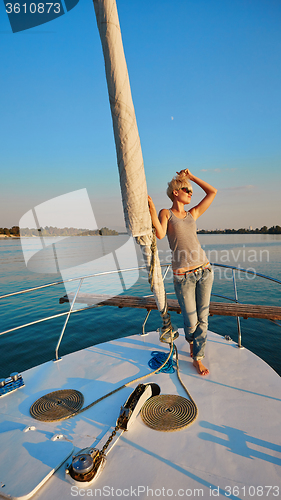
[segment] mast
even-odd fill
[[[153,240],[152,224],[148,206],[147,190],[142,152],[130,86],[129,77],[124,52],[118,15],[117,8],[115,0],[93,0],[100,37],[104,56],[106,76],[112,117],[123,206],[125,222],[128,233],[132,235],[141,247],[148,271],[153,267],[153,279],[152,288],[158,309],[163,319],[162,333],[169,332],[172,328],[167,310],[167,301],[162,276],[157,248]]]

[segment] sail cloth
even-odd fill
[[[149,269],[153,258],[154,260],[153,293],[159,310],[166,318],[167,312],[167,303],[157,248],[153,256],[151,249],[153,238],[151,219],[148,207],[147,190],[142,152],[130,86],[128,72],[124,52],[116,4],[115,0],[94,0],[94,7],[104,55],[106,75],[113,125],[122,197],[125,222],[128,233],[132,235],[140,245],[147,268]]]
[[[115,0],[94,0],[95,11],[104,55],[106,75],[113,125],[123,205],[126,228],[133,237],[151,234],[151,220],[148,208],[147,191],[142,153],[140,141],[130,87],[128,72],[124,53],[118,16]]]

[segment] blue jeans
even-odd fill
[[[176,295],[182,312],[184,323],[185,338],[189,343],[193,343],[193,359],[198,360],[204,358],[204,352],[207,339],[207,335],[209,307],[211,292],[214,276],[212,267],[208,266],[207,268],[192,272],[183,276],[178,276],[174,275],[174,286]]]

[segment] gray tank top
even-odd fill
[[[170,216],[168,220],[167,233],[170,248],[172,251],[172,269],[176,270],[180,268],[195,268],[205,264],[209,261],[208,260],[204,251],[201,246],[197,236],[196,227],[196,223],[192,215],[188,211],[185,218],[181,219],[175,216],[171,210],[169,210]]]

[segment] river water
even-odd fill
[[[22,247],[20,239],[0,239],[0,291],[1,295],[58,281],[108,270],[131,268],[143,263],[138,246],[126,235],[48,239],[43,249],[38,238],[25,238]],[[231,265],[276,278],[281,280],[281,235],[199,235],[200,242],[212,263]],[[108,307],[100,307],[71,315],[60,349],[60,355],[108,340],[134,334],[141,333],[146,311]],[[0,377],[6,377],[13,371],[21,371],[54,358],[56,345],[65,320],[64,316],[26,327],[0,336],[1,356]],[[59,298],[67,293],[65,286],[62,284],[42,290],[0,300],[0,332],[22,324],[67,311],[70,305],[59,303]],[[281,345],[281,328],[267,320],[241,319],[242,344],[263,359],[281,375],[280,349]],[[86,280],[79,291],[111,294],[150,295],[146,272],[129,271],[120,275],[100,276]],[[251,304],[280,305],[281,285],[258,277],[254,274],[235,271],[239,301]],[[216,267],[213,294],[234,297],[232,273],[229,269]],[[221,335],[229,335],[237,342],[237,319],[229,317],[214,316],[209,318],[209,328]],[[160,260],[164,264],[171,260],[166,240],[161,240],[158,244]],[[146,326],[147,331],[157,329],[161,324],[158,311],[152,311]],[[182,316],[172,312],[172,323],[182,328]],[[173,292],[172,276],[169,271],[166,281],[166,292]],[[67,291],[76,291],[78,281],[67,284]],[[223,300],[214,296],[211,300],[218,301]],[[81,308],[81,304],[77,304],[76,309]]]

